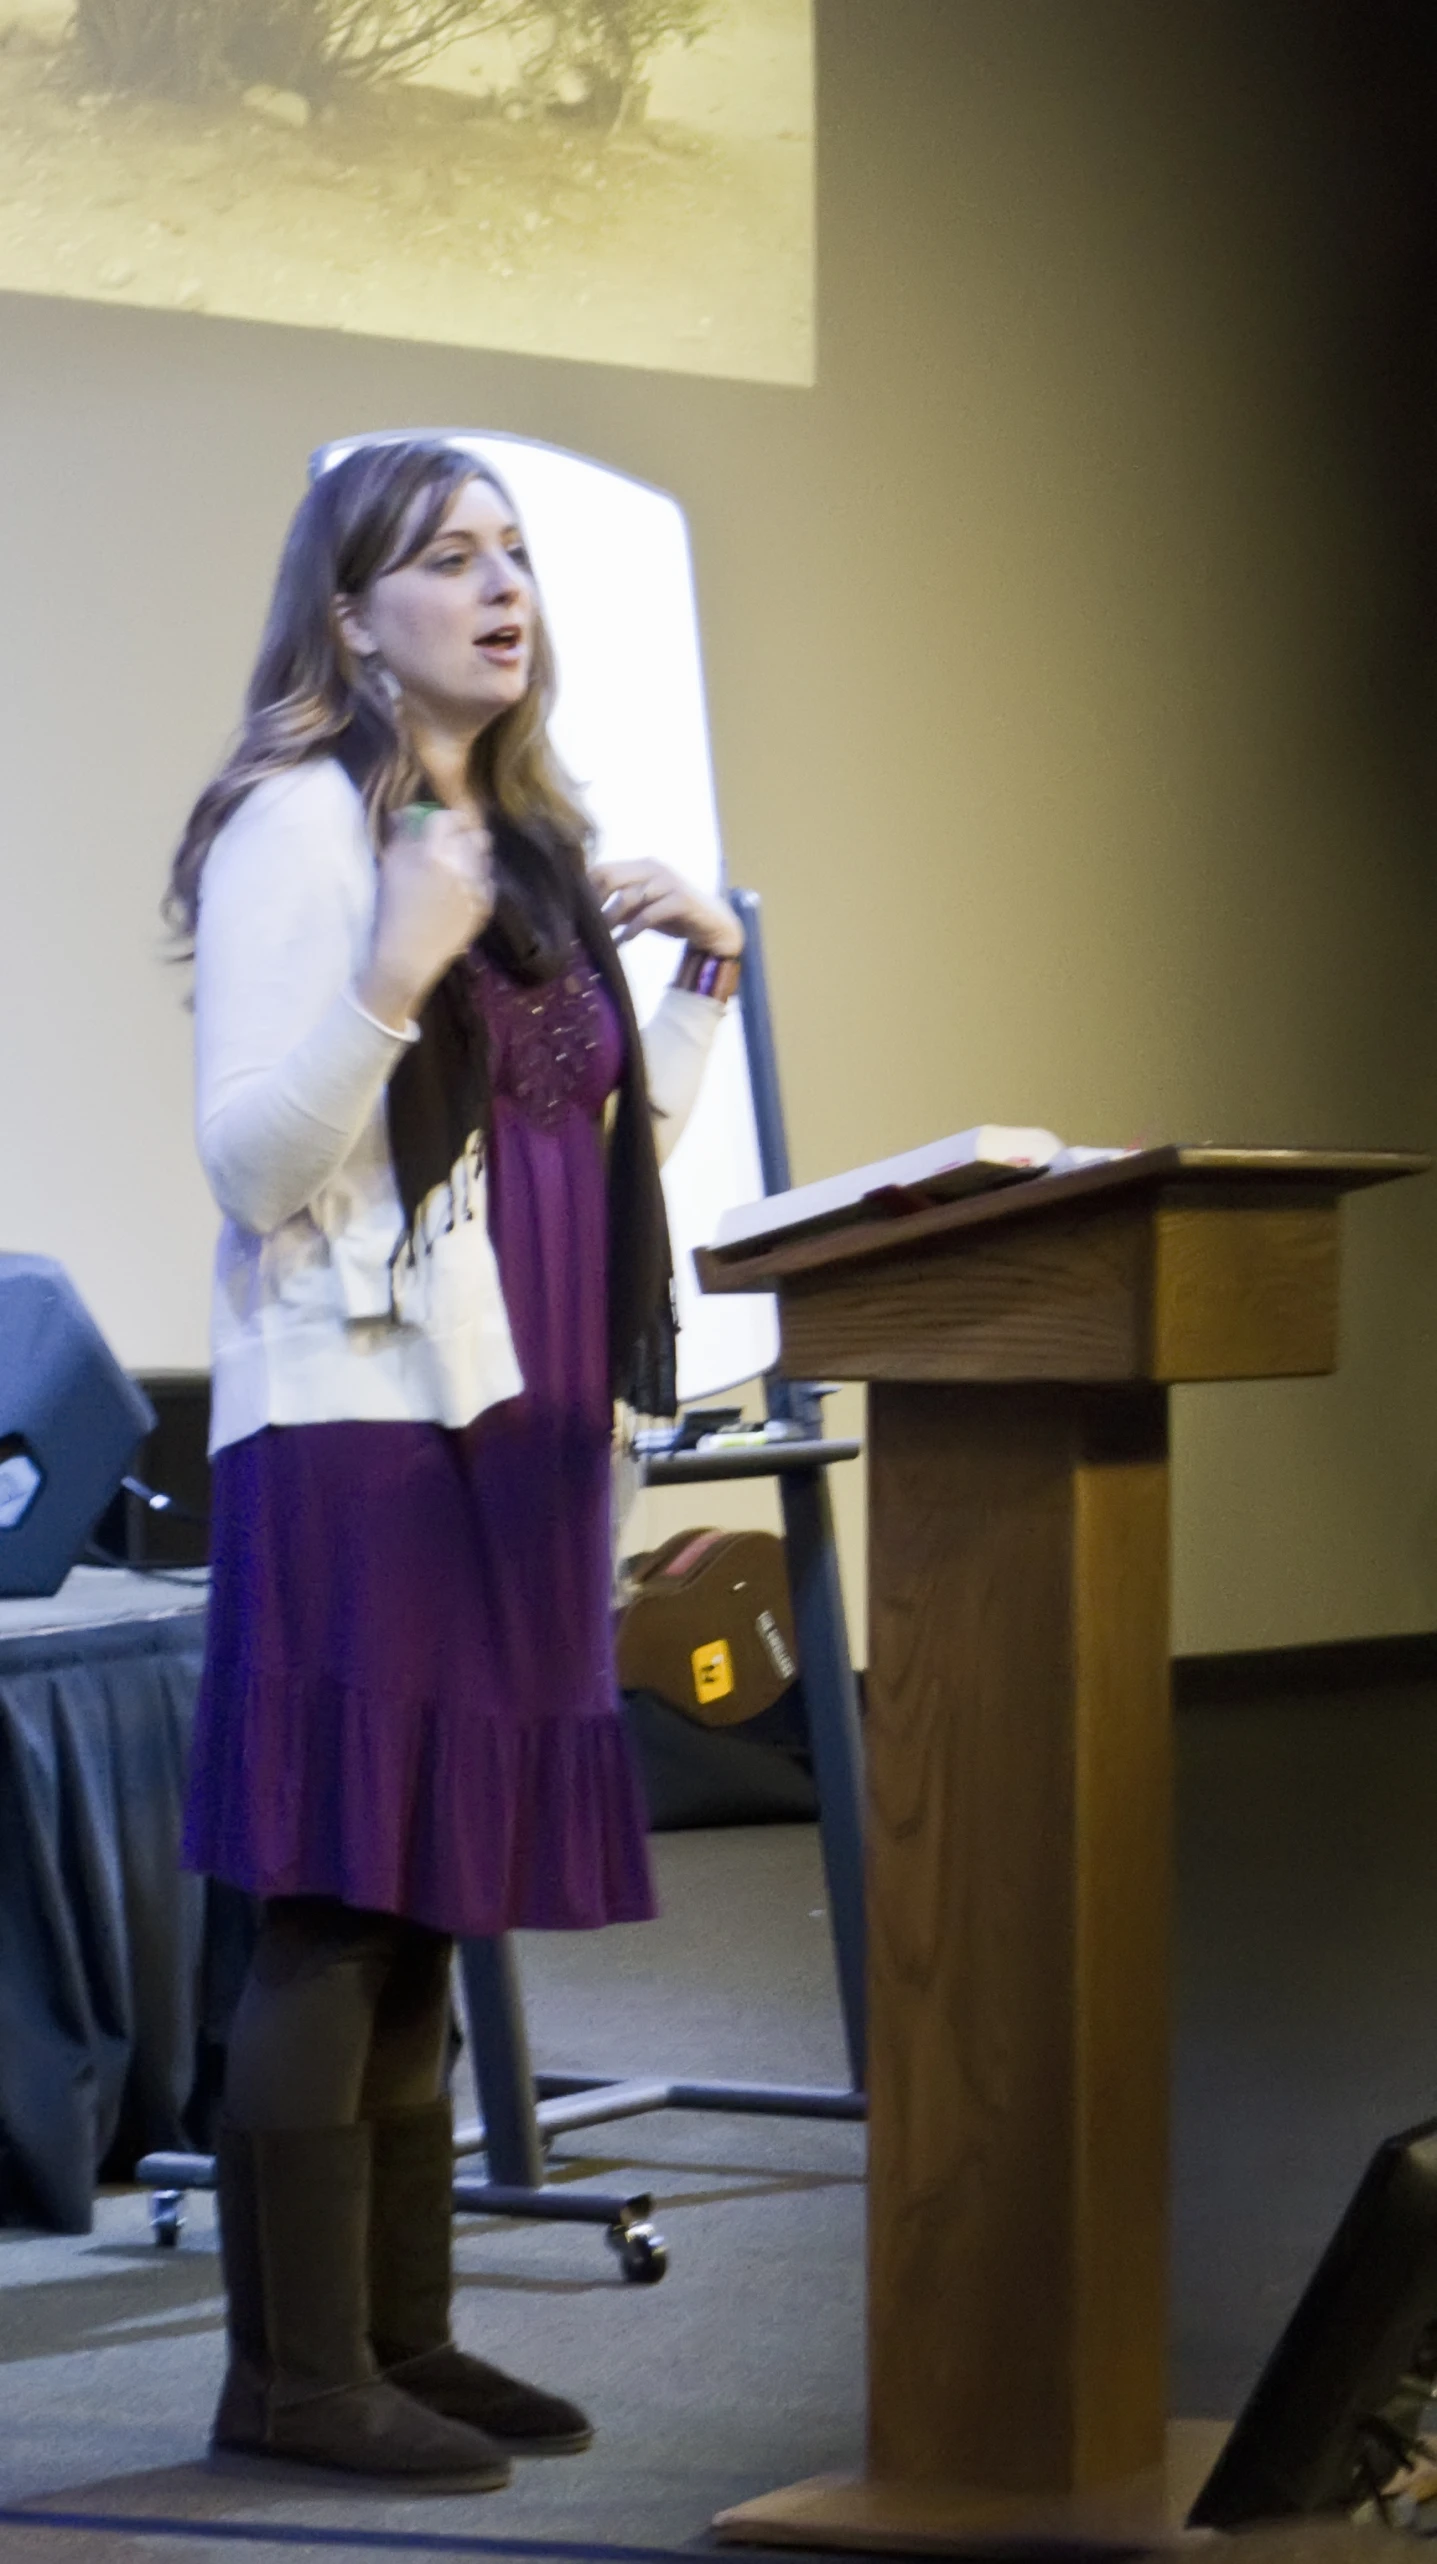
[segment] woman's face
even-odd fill
[[[347,638],[364,655],[375,653],[403,695],[419,713],[479,732],[522,699],[530,682],[537,611],[536,594],[522,535],[501,495],[486,481],[473,477],[460,487],[437,531],[414,559],[376,578],[363,600],[345,602],[340,610]]]

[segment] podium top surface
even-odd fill
[[[1171,1144],[1142,1150],[1070,1173],[1037,1176],[913,1212],[861,1208],[840,1223],[798,1235],[783,1231],[724,1248],[697,1249],[695,1262],[702,1288],[712,1293],[762,1290],[832,1267],[902,1256],[968,1231],[1040,1220],[1085,1207],[1097,1213],[1150,1196],[1189,1203],[1330,1201],[1343,1193],[1430,1171],[1432,1160],[1426,1154],[1394,1151],[1326,1151]]]

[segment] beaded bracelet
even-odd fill
[[[722,1001],[728,1000],[737,991],[741,976],[741,957],[717,955],[689,945],[683,953],[673,983],[676,987]]]

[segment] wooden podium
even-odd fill
[[[719,2515],[726,2541],[839,2548],[948,2549],[1024,2540],[1150,2546],[1181,2521],[1221,2440],[1220,2428],[1167,2423],[1167,2336],[1170,1831],[1168,1383],[1322,1373],[1336,1364],[1340,1198],[1346,1191],[1426,1169],[1420,1156],[1165,1148],[900,1217],[861,1212],[840,1229],[698,1255],[705,1289],[778,1293],[785,1373],[869,1381],[870,1626],[868,1683],[869,2169],[867,2469],[861,2479],[812,2478]]]

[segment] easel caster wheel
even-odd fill
[[[662,2237],[647,2225],[638,2224],[612,2231],[610,2239],[619,2255],[625,2280],[634,2284],[653,2285],[662,2280],[668,2267],[667,2249]]]
[[[153,2240],[158,2247],[172,2249],[176,2247],[185,2221],[183,2213],[183,2192],[163,2189],[152,2194],[150,2205],[150,2218]]]

